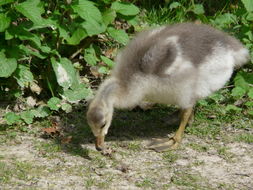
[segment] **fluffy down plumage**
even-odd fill
[[[230,78],[234,69],[241,66],[247,62],[249,58],[248,50],[236,39],[223,32],[206,25],[200,25],[189,23],[180,24],[165,26],[145,31],[138,34],[119,54],[116,59],[116,64],[111,76],[102,83],[94,99],[91,103],[88,110],[87,115],[88,122],[95,136],[99,138],[105,136],[111,123],[114,107],[119,108],[130,108],[138,105],[141,101],[146,100],[155,103],[169,104],[178,105],[183,111],[193,107],[196,101],[209,95],[213,92],[223,87]],[[183,122],[183,118],[181,118],[181,123]]]

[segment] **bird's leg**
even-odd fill
[[[178,129],[173,137],[164,139],[154,139],[147,148],[160,152],[172,149],[176,149],[179,145],[181,143],[184,131],[187,124],[190,119],[193,118],[193,111],[192,113],[193,107],[181,110],[180,117],[180,124]]]

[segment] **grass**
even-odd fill
[[[98,152],[82,147],[90,143],[94,143],[94,137],[85,119],[85,113],[84,108],[80,106],[76,106],[72,112],[68,114],[62,113],[58,115],[61,120],[61,135],[68,136],[72,136],[71,142],[65,144],[61,143],[61,137],[49,137],[40,141],[34,141],[34,152],[39,151],[38,157],[43,159],[47,162],[53,163],[60,160],[59,165],[52,165],[52,167],[43,167],[30,162],[8,159],[7,163],[5,156],[0,155],[0,183],[13,185],[18,184],[20,179],[23,183],[33,181],[33,179],[52,174],[56,174],[65,171],[67,177],[71,176],[80,177],[83,187],[87,189],[110,189],[113,182],[121,179],[126,180],[133,181],[134,185],[143,189],[169,189],[173,186],[179,189],[213,189],[206,178],[197,173],[192,173],[190,166],[201,166],[206,163],[203,161],[194,161],[186,166],[175,166],[178,159],[182,157],[187,156],[184,150],[176,150],[163,153],[157,153],[158,161],[148,165],[154,165],[156,172],[152,170],[142,170],[141,166],[136,166],[133,157],[142,151],[146,151],[141,142],[145,140],[149,140],[154,137],[166,137],[168,133],[170,136],[177,130],[178,126],[166,122],[169,115],[173,113],[176,109],[175,107],[169,107],[162,105],[155,105],[151,110],[143,111],[139,109],[135,109],[131,111],[122,111],[116,110],[106,141],[120,156],[120,161],[115,158],[105,157]],[[215,149],[215,153],[229,163],[233,158],[234,154],[230,153],[228,148],[217,146],[218,142],[230,143],[235,141],[239,142],[253,144],[253,138],[252,132],[253,124],[252,118],[242,112],[230,112],[226,111],[226,105],[234,103],[234,99],[231,95],[231,90],[226,88],[212,95],[208,98],[199,102],[196,107],[194,124],[186,128],[186,133],[194,139],[199,139],[204,144],[199,144],[193,140],[187,144],[182,144],[182,146],[187,146],[196,151],[198,155],[205,154],[211,149]],[[143,24],[140,28],[176,22],[200,20],[204,23],[207,18],[192,14],[192,4],[186,1],[182,1],[182,7],[171,9],[167,6],[162,7],[160,1],[155,1],[147,0],[142,2],[142,12],[141,19]],[[41,128],[51,127],[52,123],[49,118],[35,122],[32,127],[22,126],[0,126],[0,145],[7,145],[8,141],[14,143],[23,134],[35,135],[37,139],[41,139]],[[134,161],[129,163],[129,172],[114,171],[121,161],[127,161],[132,158]],[[224,11],[220,9],[213,11],[213,6],[209,5],[210,10],[206,10],[209,16],[214,14],[218,15]],[[76,162],[71,165],[65,166],[64,164],[70,156],[82,163]],[[217,187],[221,189],[234,189],[232,185],[222,183]],[[159,176],[163,169],[167,170],[163,177]],[[171,180],[161,178],[168,175],[172,175]],[[115,46],[111,42],[107,42],[109,46]],[[146,157],[144,162],[151,158]],[[114,170],[113,174],[110,170]]]
[[[180,156],[174,152],[172,151],[167,151],[167,152],[163,154],[163,158],[165,161],[170,163],[171,164],[177,161],[177,160]]]
[[[173,184],[184,187],[188,189],[211,189],[209,190],[213,189],[206,179],[197,174],[192,174],[185,172],[183,172],[179,171],[181,172],[177,172],[172,176],[171,180]]]
[[[141,187],[145,189],[146,188],[150,188],[154,187],[154,181],[153,183],[152,179],[146,178],[140,181],[138,181],[135,183],[137,187]]]
[[[13,184],[18,184],[20,179],[21,182],[22,181],[32,181],[36,178],[44,174],[44,170],[43,166],[37,166],[30,162],[26,161],[18,161],[14,159],[15,160],[13,160],[6,162],[0,161],[0,184],[8,183]]]
[[[199,152],[207,152],[209,150],[209,146],[205,145],[203,145],[195,143],[189,143],[188,146],[195,150]]]
[[[234,157],[234,154],[230,152],[229,153],[229,148],[225,147],[219,147],[218,149],[217,147],[217,151],[219,155],[219,156],[226,160],[231,162]]]
[[[243,133],[244,134],[240,134],[235,137],[235,140],[239,142],[252,143],[253,143],[253,134]]]

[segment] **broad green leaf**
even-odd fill
[[[248,30],[250,31],[248,31],[244,33],[248,38],[249,40],[253,41],[253,36],[252,31]]]
[[[86,37],[88,36],[85,30],[81,28],[77,28],[74,32],[72,36],[68,39],[67,38],[67,43],[71,45],[75,45],[79,44],[81,40],[82,40]]]
[[[209,98],[215,101],[216,102],[217,102],[221,101],[225,99],[223,95],[220,93],[217,92],[209,96]]]
[[[61,95],[63,98],[70,102],[76,102],[80,100],[84,99],[90,96],[91,96],[92,92],[92,91],[83,84],[80,84],[78,87],[73,90],[72,89],[68,89],[64,91],[63,92]]]
[[[66,113],[70,113],[72,110],[72,106],[70,104],[66,103],[65,103],[61,105],[62,110],[66,112]]]
[[[12,26],[6,31],[8,35],[8,38],[11,39],[14,37],[16,37],[23,41],[24,40],[28,40],[34,42],[39,49],[41,46],[41,44],[39,36],[36,35],[28,31],[24,28],[24,26],[20,25],[22,26]]]
[[[108,33],[112,38],[120,43],[123,43],[121,44],[126,45],[129,40],[129,38],[127,34],[124,30],[118,30],[112,27],[108,27],[107,30]]]
[[[33,112],[29,110],[30,111],[25,111],[21,112],[20,117],[26,122],[24,123],[31,124],[33,122],[33,118],[34,118]]]
[[[19,64],[17,69],[16,70],[14,77],[16,78],[17,82],[22,88],[24,87],[28,87],[29,85],[29,83],[33,82],[34,78],[32,72],[31,72],[29,67],[25,65]]]
[[[238,112],[236,111],[241,111],[242,109],[234,105],[227,105],[225,109],[227,111],[235,111]]]
[[[140,12],[139,8],[132,4],[133,3],[123,2],[116,1],[112,3],[111,8],[116,11],[116,12],[121,14],[124,15],[128,16],[131,15],[136,15]]]
[[[205,13],[204,8],[202,4],[195,4],[192,11],[196,14],[199,15],[204,14]]]
[[[228,13],[223,14],[218,16],[217,17],[214,21],[214,24],[219,25],[217,26],[223,27],[229,25],[233,23],[236,23],[237,22],[237,18],[236,15]]]
[[[249,111],[248,112],[249,115],[253,116],[253,110],[251,110]]]
[[[232,92],[232,96],[237,97],[242,97],[246,92],[247,91],[243,88],[239,86],[234,88],[233,88]]]
[[[91,19],[88,21],[84,21],[81,25],[86,31],[89,37],[90,36],[96,35],[104,32],[105,32],[106,28],[105,24],[103,23],[99,23],[96,21]]]
[[[60,105],[61,101],[60,99],[56,97],[52,97],[47,103],[48,107],[52,110],[58,111],[61,106],[61,103]]]
[[[102,33],[103,32],[106,30],[106,27],[103,21],[102,15],[99,9],[95,6],[93,2],[86,0],[81,0],[77,2],[79,3],[77,4],[72,6],[73,9],[75,13],[77,13],[81,18],[85,20],[82,24],[82,27],[85,28],[86,31],[89,36],[91,36]]]
[[[60,37],[64,38],[65,39],[69,39],[70,38],[67,30],[68,30],[66,27],[59,25],[56,27],[59,29]]]
[[[253,12],[253,1],[251,0],[241,0],[245,7],[248,12]]]
[[[208,104],[208,102],[204,99],[202,99],[198,101],[198,105],[199,104],[203,106],[207,106]]]
[[[66,58],[60,58],[59,61],[55,61],[57,60],[53,57],[51,59],[51,63],[55,73],[57,80],[58,84],[64,88],[66,89],[72,86],[72,85],[76,85],[78,82],[77,76],[76,75],[76,71],[71,61]]]
[[[20,116],[16,114],[13,112],[9,112],[5,114],[4,118],[9,126],[10,125],[11,125],[20,121]]]
[[[113,68],[113,67],[115,64],[115,62],[108,58],[104,56],[100,56],[103,62],[111,68]]]
[[[99,22],[97,23],[102,22],[102,16],[100,10],[95,6],[93,2],[86,0],[79,0],[78,3],[78,4],[72,6],[73,9],[75,13],[76,13],[82,18],[87,21],[91,20],[91,19],[96,21]]]
[[[24,52],[24,54],[29,56],[32,55],[37,57],[41,59],[44,59],[48,57],[46,56],[41,54],[37,49],[37,52],[35,48],[30,48],[28,45],[28,47],[22,44],[20,45],[19,46],[20,50]]]
[[[116,12],[115,11],[111,9],[107,9],[106,11],[102,13],[102,15],[104,23],[106,26],[112,23],[116,17]]]
[[[250,89],[248,93],[248,96],[253,99],[253,87],[251,88]]]
[[[0,6],[11,3],[17,0],[1,0],[0,2]]]
[[[98,63],[96,62],[99,61],[96,55],[96,53],[94,48],[91,44],[90,47],[85,49],[84,54],[84,58],[87,63],[88,64],[94,66]]]
[[[246,17],[247,20],[249,21],[253,21],[253,12],[249,12]]]
[[[43,118],[48,116],[49,114],[50,116],[50,112],[51,113],[49,108],[46,106],[40,106],[36,109],[30,110],[32,111],[34,116],[39,118]]]
[[[248,107],[253,107],[253,101],[249,101],[244,104]]]
[[[102,74],[108,74],[109,72],[108,68],[104,66],[100,66],[102,67],[99,67],[98,72]]]
[[[44,12],[43,4],[39,1],[41,0],[26,0],[25,2],[17,4],[15,8],[21,13],[29,19],[34,23],[36,24],[40,24],[45,21],[44,20],[41,16]]]
[[[9,17],[2,13],[0,13],[0,32],[3,32],[9,27],[11,20]]]
[[[246,92],[249,88],[249,86],[247,80],[246,82],[247,78],[247,74],[246,76],[243,72],[239,72],[239,74],[238,72],[235,78],[234,77],[234,82],[236,87],[239,87],[245,90]]]
[[[8,77],[15,71],[17,67],[17,63],[16,59],[12,58],[6,58],[6,57],[3,51],[1,51],[0,54],[0,77],[4,77],[6,78]]]
[[[171,3],[169,7],[170,9],[174,9],[181,6],[181,3],[177,2],[172,2],[174,3]]]

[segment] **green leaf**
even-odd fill
[[[124,15],[128,16],[131,15],[136,15],[140,12],[139,8],[132,4],[133,3],[123,2],[116,1],[112,3],[111,8],[116,11],[116,12],[121,14]]]
[[[243,88],[239,86],[234,88],[233,88],[232,92],[232,96],[237,97],[242,97],[246,92],[247,91]]]
[[[52,110],[58,111],[61,106],[61,103],[60,105],[61,101],[60,99],[56,97],[52,97],[47,103],[48,107]]]
[[[98,72],[102,74],[108,74],[109,71],[107,67],[101,66],[100,68],[99,66]]]
[[[50,112],[51,113],[49,108],[46,106],[42,106],[44,105],[40,106],[36,109],[30,110],[32,111],[34,116],[39,118],[43,118],[48,116],[49,114],[50,116]]]
[[[32,72],[31,72],[29,67],[21,64],[19,64],[17,69],[16,70],[14,77],[16,78],[17,82],[22,88],[24,87],[28,87],[29,85],[29,83],[33,82],[34,78]]]
[[[74,67],[70,60],[69,60],[66,58],[60,58],[59,61],[55,61],[57,60],[53,57],[51,59],[52,66],[54,70],[57,80],[58,84],[64,88],[66,89],[74,85],[77,85],[78,81],[75,68]]]
[[[88,21],[84,21],[81,25],[86,31],[89,37],[90,36],[96,35],[104,32],[105,32],[106,28],[105,24],[103,23],[99,23],[96,21],[91,19]]]
[[[11,125],[20,121],[20,116],[16,114],[13,112],[9,112],[5,114],[4,118],[9,126],[10,125]]]
[[[225,99],[223,95],[220,93],[217,92],[209,96],[209,98],[215,101],[216,102],[217,102],[221,101]]]
[[[115,64],[115,62],[108,58],[104,56],[100,56],[103,62],[111,68],[113,68],[113,67]]]
[[[1,0],[0,2],[0,6],[11,3],[17,0]]]
[[[75,13],[76,13],[82,18],[87,21],[92,20],[96,20],[94,21],[101,22],[102,20],[102,16],[100,10],[95,6],[93,2],[86,0],[79,0],[78,3],[78,4],[72,6],[73,9]]]
[[[207,106],[208,104],[208,102],[204,99],[200,99],[202,100],[198,100],[198,104],[200,104],[202,106]]]
[[[93,45],[90,45],[90,47],[85,49],[84,54],[84,58],[87,63],[88,64],[92,66],[95,66],[96,65],[97,61],[99,61],[96,55],[95,49],[94,49]]]
[[[32,111],[25,111],[20,114],[21,118],[26,122],[24,123],[31,124],[33,121],[34,116]]]
[[[118,30],[112,27],[108,27],[107,31],[108,33],[112,38],[120,43],[123,43],[121,44],[126,45],[129,40],[129,38],[127,34],[124,30]]]
[[[81,18],[85,20],[82,24],[82,27],[85,28],[86,31],[89,36],[91,36],[102,33],[103,32],[106,30],[106,27],[103,21],[102,15],[99,9],[95,6],[93,2],[86,0],[81,0],[77,2],[79,3],[77,4],[72,6],[73,9],[75,13],[77,13]]]
[[[248,12],[253,12],[253,1],[251,0],[241,0],[245,7]]]
[[[19,46],[20,51],[23,51],[25,55],[29,55],[28,56],[32,55],[37,57],[41,59],[44,59],[48,57],[42,54],[37,50],[37,52],[35,48],[30,48],[28,45],[28,47],[22,44],[20,45]]]
[[[249,115],[253,116],[253,110],[251,110],[249,111],[248,112]]]
[[[196,14],[199,15],[201,15],[205,13],[204,8],[202,4],[195,4],[192,11]]]
[[[253,99],[253,88],[250,88],[249,93],[248,91],[248,96]]]
[[[233,23],[236,23],[237,22],[237,18],[236,15],[228,13],[223,14],[218,16],[217,17],[214,21],[214,25],[215,24],[222,27],[229,25]]]
[[[248,107],[253,107],[253,101],[249,101],[244,104]]]
[[[102,13],[102,15],[104,23],[106,26],[110,24],[115,20],[116,16],[116,12],[115,11],[111,9],[107,9],[106,11]]]
[[[241,111],[242,109],[234,105],[227,105],[225,109],[227,111],[233,111],[238,112],[236,111]]]
[[[9,27],[11,20],[9,17],[4,14],[0,13],[0,32],[3,32]]]
[[[247,20],[249,21],[253,21],[253,13],[251,12],[249,12],[246,17]]]
[[[44,21],[44,20],[41,16],[44,12],[43,4],[39,1],[41,0],[26,0],[25,2],[21,3],[20,3],[15,7],[17,11],[19,11],[21,13],[33,22],[33,23],[41,25]]]
[[[86,98],[92,94],[92,91],[83,84],[79,84],[79,86],[73,90],[71,89],[65,90],[61,95],[63,98],[70,102],[76,102],[78,101]]]
[[[61,105],[62,110],[66,112],[66,113],[70,113],[72,110],[72,106],[70,104],[66,103],[65,103]]]
[[[8,77],[15,71],[17,67],[17,63],[16,59],[12,58],[6,58],[6,57],[3,51],[1,51],[0,54],[0,77],[4,77],[6,78]]]
[[[174,2],[170,4],[169,9],[174,9],[181,6],[181,3],[177,2]]]
[[[86,31],[82,28],[77,28],[74,32],[72,36],[68,39],[67,38],[67,43],[71,45],[78,45],[80,42],[82,40],[86,37],[88,36]]]
[[[234,79],[235,86],[238,87],[245,89],[246,92],[249,88],[248,82],[245,80],[250,80],[250,78],[248,78],[248,75],[242,72],[239,72]]]
[[[27,40],[32,41],[39,49],[41,46],[41,44],[39,36],[36,35],[28,31],[24,28],[25,27],[21,25],[19,26],[13,26],[7,29],[9,30],[6,31],[6,35],[8,35],[8,39],[13,39],[11,38],[16,37],[23,41],[23,40]]]

